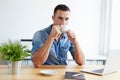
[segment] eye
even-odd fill
[[[68,18],[65,19],[66,21],[70,19]]]
[[[58,17],[58,19],[63,20],[63,18],[62,17]]]

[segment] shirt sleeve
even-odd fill
[[[73,58],[74,59],[75,59],[74,56],[74,46],[72,42],[70,40],[71,48],[70,46],[69,50]]]
[[[43,31],[37,31],[34,35],[32,41],[32,54],[36,53],[34,52],[36,51],[43,46],[43,44],[45,41],[47,37],[46,33]]]

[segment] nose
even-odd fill
[[[64,18],[61,22],[62,26],[63,25],[67,24],[67,22]]]

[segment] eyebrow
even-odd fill
[[[64,17],[59,17],[57,18],[62,20],[63,18]],[[70,18],[65,18],[65,20],[68,20]]]

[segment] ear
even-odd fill
[[[54,21],[54,16],[52,16],[52,20]]]

